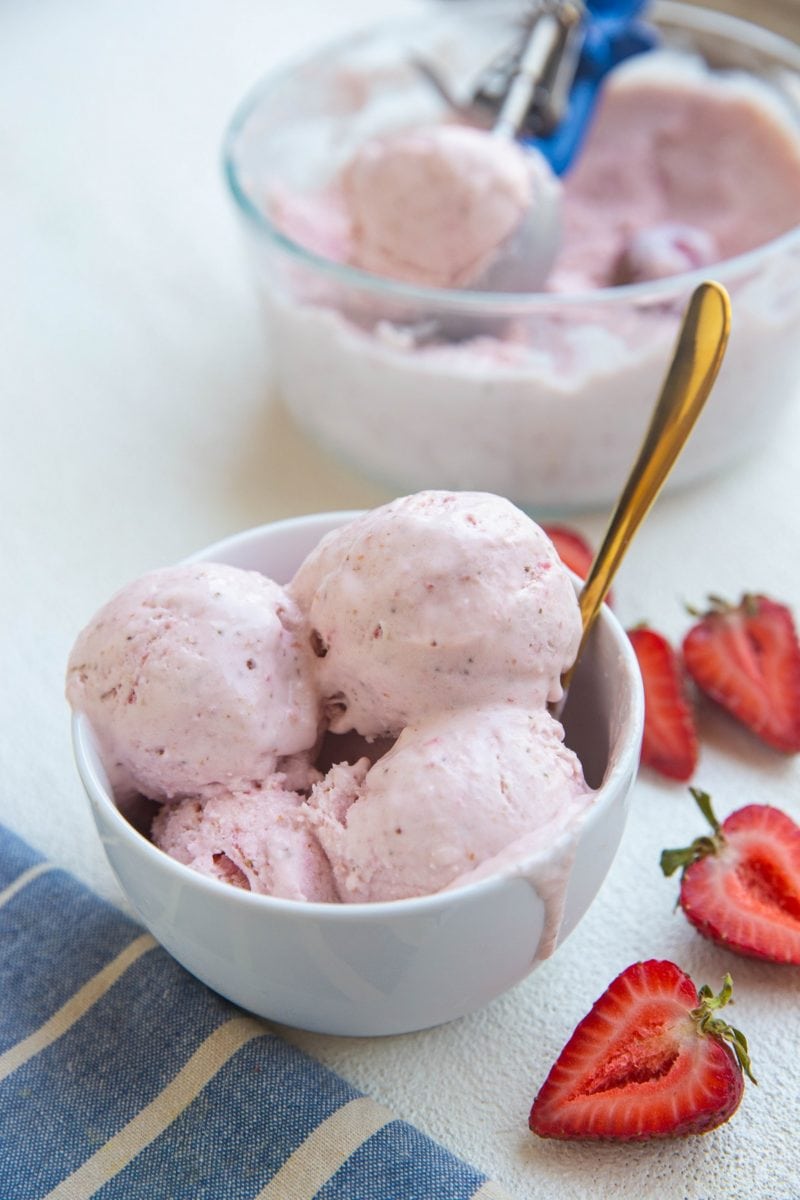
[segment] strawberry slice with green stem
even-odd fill
[[[688,672],[702,691],[769,745],[786,753],[800,752],[800,646],[792,615],[788,607],[763,595],[745,594],[736,606],[716,597],[709,597],[711,608],[692,626],[683,641],[683,657]]]
[[[690,977],[672,962],[651,960],[630,965],[614,980],[575,1029],[535,1099],[528,1122],[532,1131],[545,1138],[638,1141],[707,1132],[729,1119],[739,1106],[744,1090],[743,1072],[752,1078],[746,1038],[715,1014],[732,998],[732,980],[727,975],[717,997],[705,984],[698,993]]]
[[[683,868],[678,902],[690,922],[705,937],[741,955],[775,962],[800,965],[800,828],[785,812],[767,805],[749,805],[734,812],[720,824],[713,811],[709,794],[691,787],[690,791],[711,827],[711,834],[697,838],[688,848],[663,851],[660,866],[667,877]]]
[[[696,770],[699,751],[694,716],[686,696],[684,676],[679,658],[665,637],[644,625],[627,631],[639,664],[644,688],[645,718],[641,762],[671,779],[686,782]]]

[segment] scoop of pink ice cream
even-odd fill
[[[391,900],[434,893],[457,879],[462,882],[486,860],[506,851],[506,862],[516,839],[522,839],[526,856],[555,845],[579,820],[593,799],[576,756],[563,744],[563,728],[544,711],[532,712],[516,706],[489,706],[440,715],[406,728],[390,751],[370,768],[368,760],[335,766],[313,790],[305,810],[329,859],[342,900],[351,902]]]
[[[668,222],[637,231],[623,245],[613,273],[613,282],[618,285],[656,280],[699,269],[717,261],[720,256],[714,237],[706,231],[693,226]]]
[[[366,737],[394,734],[429,713],[451,711],[464,705],[517,702],[533,707],[561,697],[560,677],[577,652],[582,625],[574,587],[549,538],[532,520],[505,499],[488,494],[429,491],[405,497],[367,513],[328,535],[304,562],[288,589],[308,617],[316,655],[317,680],[335,733],[354,730]]]
[[[393,279],[428,286],[449,288],[469,286],[489,272],[504,246],[526,222],[532,209],[539,210],[546,237],[551,237],[551,208],[556,205],[559,186],[546,164],[534,161],[515,143],[469,126],[437,125],[373,139],[363,144],[341,176],[341,193],[350,221],[350,262],[363,269]]]
[[[67,697],[73,709],[86,715],[99,741],[101,755],[115,776],[153,799],[209,795],[223,788],[244,788],[262,782],[285,765],[297,778],[297,757],[314,748],[319,730],[319,705],[312,675],[312,658],[303,616],[283,589],[259,573],[218,564],[200,563],[156,570],[122,589],[103,607],[77,639],[68,664]]]
[[[338,899],[329,863],[305,820],[300,816],[301,797],[285,789],[280,776],[268,780],[262,788],[239,793],[223,793],[203,799],[188,797],[178,802],[163,805],[153,822],[151,834],[155,844],[176,860],[206,875],[256,893],[296,900],[332,902]]]
[[[419,492],[374,509],[325,537],[302,565],[288,588],[308,618],[317,661],[317,677],[333,733],[355,730],[367,738],[395,733],[427,713],[444,712],[470,704],[516,702],[532,707],[561,698],[560,676],[576,656],[582,626],[574,587],[549,538],[538,525],[506,499],[483,492]]]

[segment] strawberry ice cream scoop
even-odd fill
[[[635,232],[624,244],[614,270],[613,282],[620,285],[660,279],[708,266],[719,260],[720,254],[713,235],[708,231],[686,224],[666,222]]]
[[[453,711],[465,705],[515,703],[535,707],[561,698],[560,677],[576,656],[582,626],[574,587],[553,546],[541,528],[506,499],[483,493],[429,491],[401,498],[365,514],[327,536],[302,564],[289,589],[309,620],[319,686],[334,733],[354,730],[367,738],[399,733],[405,726],[431,713]]]
[[[527,152],[513,140],[472,127],[442,124],[372,139],[362,146],[342,174],[341,193],[350,224],[350,262],[363,269],[393,279],[424,286],[505,291],[535,291],[542,285],[559,247],[561,186],[541,155]]]
[[[206,875],[256,893],[296,900],[331,902],[338,900],[330,866],[317,841],[300,815],[301,796],[286,790],[281,777],[277,775],[260,789],[212,796],[204,800],[192,797],[163,806],[153,821],[151,834],[153,842],[176,860]]]
[[[73,709],[86,715],[99,741],[102,757],[119,783],[158,800],[211,795],[221,789],[248,788],[286,767],[303,774],[304,754],[315,746],[319,729],[319,705],[312,676],[312,658],[302,614],[282,588],[259,573],[218,564],[200,563],[156,570],[122,589],[103,607],[77,639],[68,664],[67,697]]]
[[[305,811],[330,861],[341,899],[352,902],[392,900],[434,893],[456,881],[466,883],[483,862],[502,854],[504,863],[513,862],[514,842],[519,839],[525,857],[559,844],[565,832],[577,824],[593,799],[577,758],[563,743],[563,729],[543,710],[533,712],[520,707],[487,706],[434,717],[406,728],[390,751],[370,767],[368,760],[333,767],[312,792]]]

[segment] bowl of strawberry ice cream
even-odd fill
[[[641,746],[643,715],[641,681],[629,640],[606,605],[582,655],[558,719],[551,703],[563,699],[559,676],[575,658],[581,628],[575,583],[540,527],[507,500],[485,494],[430,492],[404,497],[369,514],[337,513],[292,519],[245,532],[121,589],[77,637],[66,675],[76,761],[104,847],[125,895],[153,935],[195,975],[248,1010],[300,1028],[349,1035],[391,1034],[439,1024],[480,1007],[522,979],[562,943],[592,903],[620,843]],[[234,611],[241,617],[241,589],[251,597],[254,578],[265,583],[247,624],[247,647],[224,618],[225,601],[207,581],[226,577]],[[393,568],[401,586],[360,592],[352,577],[386,574],[385,544],[406,547]],[[172,600],[167,627],[143,642],[137,632],[151,615],[153,591]],[[327,601],[347,591],[351,622],[334,629],[324,622]],[[361,678],[389,697],[394,680],[402,702],[364,707]],[[153,706],[158,706],[161,755],[141,755],[153,732]],[[286,694],[301,678],[297,715],[287,721]],[[475,661],[498,635],[498,665]],[[490,559],[484,580],[476,579],[476,546]],[[109,663],[125,703],[108,696]],[[191,690],[183,686],[189,652],[197,681]],[[277,596],[284,611],[280,634],[272,627]],[[415,632],[402,605],[418,614]],[[382,637],[361,637],[380,623]]]
[[[479,0],[354,35],[263,81],[239,107],[224,142],[225,172],[263,309],[276,392],[300,428],[342,461],[394,490],[471,489],[503,494],[533,514],[607,506],[616,495],[640,441],[672,351],[682,311],[699,280],[716,277],[732,294],[733,324],[729,350],[715,392],[668,487],[706,478],[766,442],[795,396],[799,363],[800,277],[800,48],[774,35],[723,14],[662,0],[647,10],[660,39],[658,47],[621,63],[607,78],[584,144],[569,170],[534,191],[511,147],[492,141],[493,188],[473,166],[475,130],[463,129],[413,63],[423,58],[462,90],[510,39],[519,5],[499,0]],[[509,266],[523,258],[511,235],[527,206],[537,213],[558,251],[537,290]],[[447,140],[432,159],[431,142]]]

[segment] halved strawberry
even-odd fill
[[[742,955],[776,962],[800,964],[800,827],[783,811],[767,805],[749,805],[734,812],[720,825],[715,817],[708,794],[692,787],[691,792],[712,828],[712,835],[697,838],[688,849],[663,851],[660,864],[666,876],[683,867],[679,902],[689,921],[706,937]]]
[[[545,523],[541,527],[552,541],[561,560],[566,566],[582,579],[586,579],[595,556],[593,549],[581,533],[572,527],[555,523],[551,524]],[[612,605],[612,594],[610,590],[606,598],[606,603]]]
[[[641,762],[670,778],[685,781],[692,777],[698,761],[698,742],[693,713],[687,700],[681,663],[673,648],[662,634],[643,626],[627,630],[638,661],[643,681],[645,704],[645,718]]]
[[[745,1037],[713,1014],[732,997],[732,981],[727,975],[717,998],[706,985],[698,992],[689,976],[672,962],[651,960],[630,965],[615,979],[575,1029],[535,1099],[528,1122],[532,1131],[546,1138],[637,1141],[707,1132],[729,1119],[737,1109],[744,1091],[743,1070],[752,1079]]]
[[[577,575],[585,579],[594,557],[593,550],[582,534],[574,528],[559,524],[543,524],[542,528],[553,543],[562,561],[567,566]]]
[[[800,645],[791,612],[786,606],[762,595],[746,594],[735,607],[715,597],[710,597],[711,607],[689,631],[683,642],[683,656],[687,669],[699,688],[769,745],[788,754],[800,751]]]

